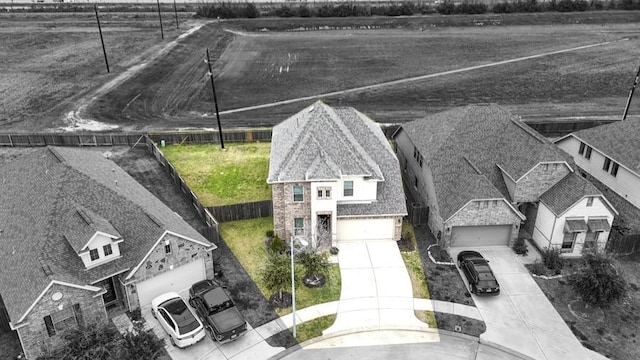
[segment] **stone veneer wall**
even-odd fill
[[[293,234],[294,222],[294,218],[299,217],[304,217],[305,235],[311,235],[311,182],[301,182],[297,183],[272,184],[272,194],[274,225],[274,230],[277,235],[287,243]],[[293,185],[302,185],[304,189],[303,202],[293,202]]]
[[[491,201],[489,201],[490,206],[486,207],[482,206],[478,207],[476,202],[472,202],[459,212],[444,225],[450,230],[444,231],[442,235],[442,245],[446,247],[450,246],[450,239],[453,226],[473,226],[496,225],[505,225],[512,224],[511,236],[508,245],[511,246],[518,235],[521,220],[504,201],[498,201],[495,207]]]
[[[41,355],[46,348],[53,348],[60,345],[62,341],[60,334],[49,337],[44,320],[44,317],[58,311],[58,307],[61,305],[65,308],[72,307],[76,304],[79,304],[83,324],[98,323],[104,323],[108,321],[107,315],[103,300],[101,295],[95,296],[100,293],[62,285],[54,284],[41,298],[31,311],[25,320],[27,324],[17,330],[25,355],[29,359],[34,359]],[[52,295],[57,292],[63,293],[63,298],[55,302],[52,298]]]
[[[214,274],[213,263],[210,251],[205,251],[206,247],[198,244],[189,240],[183,239],[172,234],[166,234],[162,241],[160,241],[137,271],[133,277],[127,281],[126,290],[127,295],[130,305],[130,310],[139,309],[140,305],[136,287],[136,283],[140,282],[161,274],[170,270],[170,266],[173,265],[174,269],[180,266],[199,258],[204,258],[206,274],[206,278],[213,279]],[[171,254],[165,254],[165,240],[169,240],[172,248]]]

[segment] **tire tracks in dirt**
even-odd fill
[[[157,51],[144,58],[141,63],[133,66],[99,88],[79,100],[76,105],[76,110],[68,112],[63,120],[66,126],[57,129],[63,131],[92,130],[100,131],[101,130],[114,130],[120,126],[100,122],[93,119],[85,118],[84,114],[87,108],[97,100],[101,96],[114,89],[171,50],[181,41],[197,31],[210,21],[207,21],[196,25],[162,47]],[[137,97],[136,95],[127,105],[127,108]]]
[[[308,96],[252,106],[222,111],[220,113],[221,115],[245,112],[273,107],[334,96],[357,93],[367,91],[380,89],[422,80],[461,73],[482,69],[541,58],[565,53],[574,52],[591,48],[609,45],[623,41],[628,41],[631,39],[627,37],[621,39],[597,43],[575,47],[522,57],[484,64],[430,74],[384,82],[376,84]],[[241,36],[245,36],[245,34],[240,32],[232,32],[236,35]]]

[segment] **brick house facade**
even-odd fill
[[[273,207],[274,229],[275,233],[279,235],[284,241],[288,243],[294,234],[294,218],[303,218],[305,232],[310,232],[311,222],[311,182],[292,182],[290,183],[277,183],[272,185],[272,201]],[[303,186],[303,201],[294,201],[293,190],[294,186]]]

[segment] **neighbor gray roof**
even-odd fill
[[[575,132],[571,134],[594,148],[602,152],[617,163],[621,164],[635,172],[640,174],[640,119],[627,119],[627,120],[599,126]]]
[[[602,192],[587,180],[574,172],[561,180],[539,197],[540,199],[557,217],[569,209],[584,197],[597,196],[603,197]]]
[[[406,132],[421,153],[432,172],[441,215],[446,220],[469,201],[476,199],[505,198],[512,202],[498,164],[516,181],[539,163],[565,161],[571,164],[571,158],[504,108],[494,104],[482,104],[456,108],[415,121],[403,124],[400,131]]]
[[[370,204],[338,204],[337,216],[378,215],[406,215],[406,206],[398,161],[378,124],[353,108],[332,108],[319,101],[273,127],[268,183],[315,181],[316,180],[337,181],[347,175],[364,176],[371,180],[379,180],[378,184],[377,201]]]
[[[131,269],[139,263],[163,233],[167,230],[206,244],[211,244],[181,218],[113,162],[104,157],[100,152],[61,147],[30,149],[26,151],[14,150],[11,156],[0,157],[3,184],[0,188],[2,203],[0,207],[0,262],[3,266],[0,276],[0,294],[3,298],[12,321],[17,322],[37,297],[53,279],[79,285],[90,284],[113,274]],[[95,228],[115,236],[120,236],[125,240],[119,245],[122,254],[121,258],[87,270],[76,251],[83,246],[82,237],[91,233]],[[86,213],[94,222],[92,230],[78,214],[78,209],[87,209]],[[51,275],[44,274],[43,265],[51,269]]]

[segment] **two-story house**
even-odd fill
[[[319,101],[273,127],[268,182],[272,187],[274,232],[288,242],[295,236],[302,236],[316,247],[321,243],[335,246],[340,241],[360,239],[400,239],[402,219],[407,213],[398,161],[379,125],[353,108],[333,108]]]
[[[627,119],[627,120],[578,131],[554,140],[557,146],[573,157],[580,173],[594,183],[600,189],[604,191],[609,199],[620,211],[625,224],[636,233],[640,231],[640,123],[638,119]]]
[[[553,230],[549,230],[547,221],[538,224],[541,228],[536,230],[536,213],[543,198],[551,202],[549,192],[565,178],[572,177],[572,182],[567,184],[579,183],[584,186],[576,188],[579,197],[598,197],[593,188],[586,185],[584,179],[573,179],[573,165],[570,158],[550,142],[503,108],[493,104],[457,108],[405,124],[393,135],[404,176],[406,187],[411,192],[412,198],[429,208],[428,225],[442,246],[449,247],[511,245],[518,235],[526,216],[530,216],[532,236],[545,235],[538,243],[542,246],[563,246],[566,209],[550,206],[556,213],[550,212],[556,220]],[[603,213],[580,213],[585,218],[606,218],[610,226],[615,210],[610,207],[598,208]],[[563,188],[556,187],[552,196],[565,196]],[[571,198],[575,200],[566,206],[575,207],[577,199]],[[599,238],[608,237],[608,229],[606,234],[598,234]],[[570,249],[583,249],[572,245]],[[576,236],[575,241],[585,239]],[[555,226],[562,230],[559,234]]]
[[[11,329],[16,330],[26,357],[35,359],[44,349],[61,343],[60,334],[66,329],[83,324],[108,322],[108,309],[119,307],[124,310],[132,310],[147,306],[155,296],[170,291],[183,291],[199,280],[213,277],[213,264],[210,252],[216,247],[112,161],[96,150],[58,147],[25,149],[6,149],[0,157],[1,179],[0,204],[0,296],[5,305]]]

